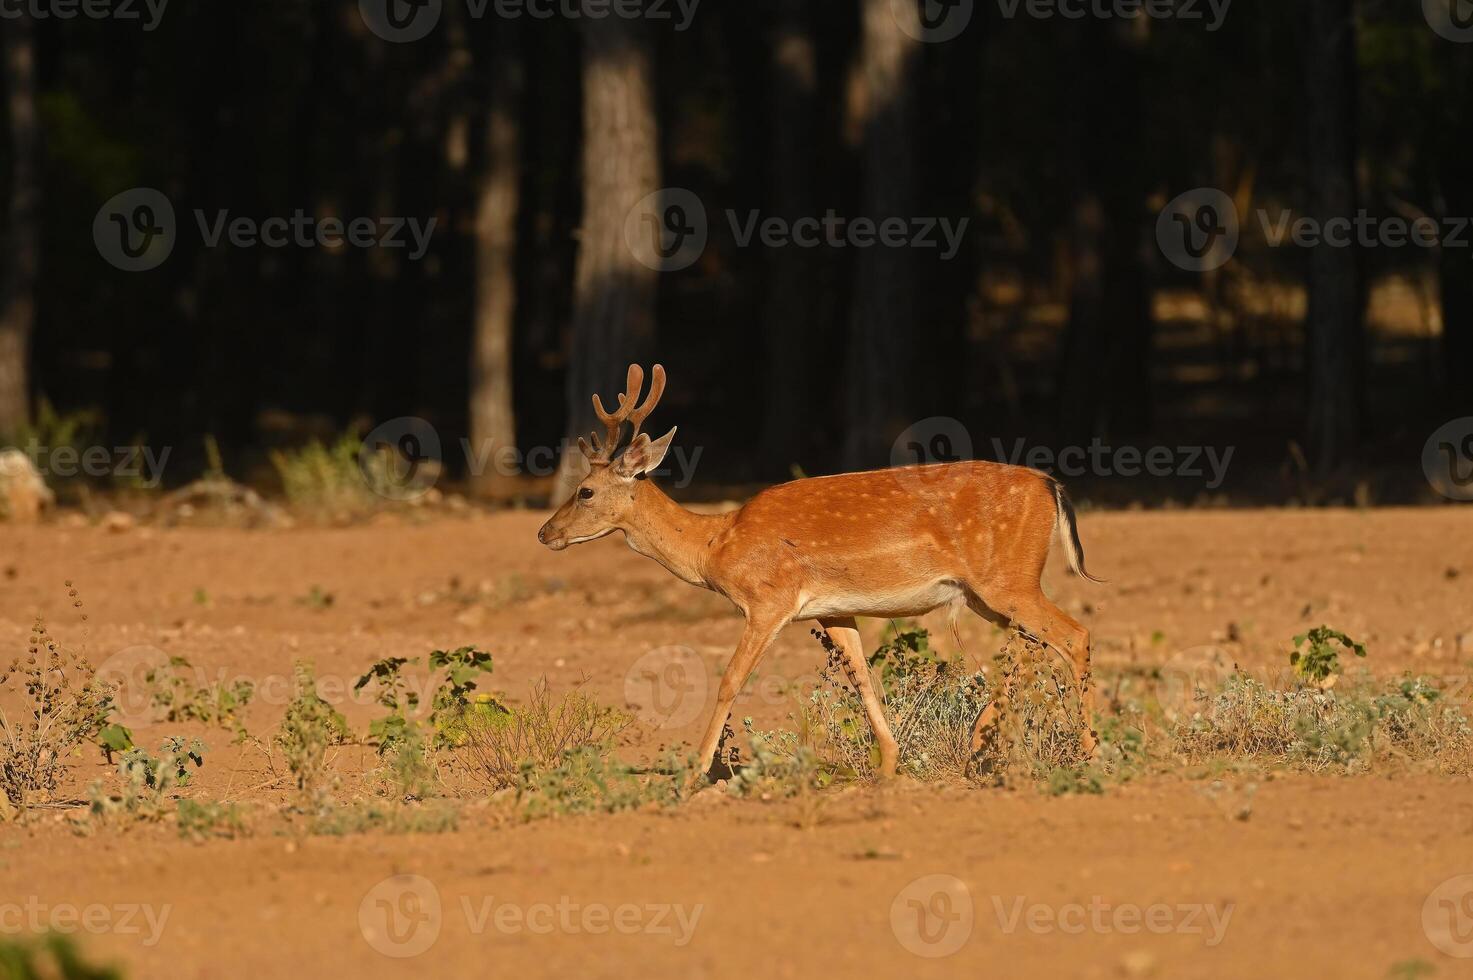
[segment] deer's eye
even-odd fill
[[[591,499],[594,495],[594,491],[590,488],[584,487],[579,489],[578,493],[578,497],[583,500]]]

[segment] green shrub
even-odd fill
[[[527,819],[596,812],[609,813],[648,806],[671,806],[679,802],[689,770],[669,759],[663,772],[645,773],[608,758],[593,745],[585,745],[565,753],[554,765],[539,767],[529,761],[523,764],[517,791],[517,801]]]
[[[165,815],[171,792],[189,786],[193,770],[203,766],[207,746],[197,738],[188,742],[182,737],[174,736],[165,739],[160,748],[160,756],[153,756],[138,748],[131,749],[122,756],[117,771],[121,781],[121,791],[115,794],[105,791],[100,783],[94,783],[90,791],[91,813],[94,818],[128,818],[153,821]]]
[[[56,935],[48,935],[38,940],[22,941],[0,938],[0,980],[121,980],[123,974],[114,968],[94,965],[85,961],[71,937]]]
[[[270,458],[281,480],[284,496],[292,505],[305,510],[336,514],[354,514],[368,509],[379,502],[360,463],[362,439],[352,433],[346,433],[329,445],[315,439],[298,449],[272,451]]]
[[[178,801],[176,816],[177,829],[182,837],[197,840],[212,838],[224,838],[233,839],[245,835],[247,831],[243,810],[238,804],[198,801],[186,798]]]
[[[328,808],[314,816],[309,826],[311,834],[325,836],[344,836],[362,833],[379,832],[391,834],[432,834],[452,832],[458,827],[459,813],[454,806],[444,803],[429,805],[406,805],[394,803],[371,802]]]
[[[329,804],[333,788],[333,781],[327,754],[329,747],[340,744],[346,740],[349,734],[345,719],[317,694],[314,670],[309,662],[299,661],[294,666],[297,694],[289,705],[275,737],[293,777],[303,807],[311,811],[319,810]]]
[[[1361,658],[1368,656],[1365,647],[1341,632],[1323,625],[1293,638],[1295,650],[1290,656],[1290,663],[1296,673],[1308,683],[1324,689],[1332,687],[1340,672],[1339,653],[1345,650]]]
[[[174,723],[195,721],[243,731],[238,715],[254,697],[254,686],[249,680],[240,680],[228,685],[216,682],[201,686],[194,683],[192,665],[186,657],[174,655],[169,657],[167,664],[148,670],[144,679],[150,690],[151,703],[156,714],[165,722]]]

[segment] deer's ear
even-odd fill
[[[615,464],[615,473],[626,479],[632,479],[657,469],[668,451],[677,430],[673,427],[669,432],[657,439],[651,440],[647,434],[642,434],[635,438]]]

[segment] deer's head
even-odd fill
[[[662,365],[653,367],[649,393],[642,404],[638,404],[645,374],[639,365],[629,366],[625,393],[620,395],[617,410],[606,412],[597,393],[593,397],[594,410],[607,431],[602,442],[595,432],[588,440],[580,438],[577,443],[590,465],[590,472],[570,497],[538,531],[538,540],[553,550],[561,550],[571,545],[595,539],[627,526],[633,512],[637,482],[659,466],[671,444],[676,428],[654,440],[639,430],[662,396],[666,379]],[[621,455],[614,457],[625,421],[633,422],[632,440]]]

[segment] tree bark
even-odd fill
[[[34,26],[29,15],[7,20],[3,33],[3,53],[11,156],[10,179],[3,236],[4,269],[0,271],[0,436],[17,436],[30,420],[29,373],[30,350],[35,314],[35,288],[39,267],[39,189],[37,167],[39,139],[37,118]]]
[[[808,339],[813,324],[809,289],[815,275],[813,257],[809,249],[769,249],[763,321],[766,340],[766,387],[763,426],[764,460],[785,475],[806,449],[807,416],[804,377],[808,369]],[[770,0],[768,40],[773,208],[776,215],[792,223],[812,204],[814,106],[817,70],[815,49],[802,0]]]
[[[1440,299],[1442,315],[1442,360],[1445,373],[1445,388],[1450,410],[1464,415],[1473,414],[1473,281],[1469,269],[1469,257],[1465,249],[1444,246],[1439,253]],[[1473,194],[1469,194],[1462,183],[1466,178],[1460,159],[1455,166],[1449,165],[1445,179],[1448,215],[1460,218],[1473,214]]]
[[[914,300],[911,255],[906,249],[875,246],[857,250],[846,373],[847,423],[844,460],[851,469],[888,463],[892,442],[909,424],[912,352]],[[862,119],[863,217],[879,222],[891,217],[914,218],[914,135],[911,103],[919,42],[902,30],[895,18],[897,13],[918,14],[905,5],[892,5],[891,0],[861,0],[861,42],[859,74],[863,90]]]
[[[496,40],[490,54],[491,64],[486,76],[485,159],[477,193],[475,231],[475,292],[469,423],[473,459],[487,461],[486,469],[474,475],[477,492],[492,493],[512,475],[503,468],[503,456],[516,445],[513,393],[513,329],[516,300],[516,236],[519,208],[521,140],[520,117],[523,80],[519,35],[513,33],[515,22],[496,24]]]
[[[569,496],[587,469],[574,441],[594,428],[590,396],[602,391],[606,405],[621,387],[625,366],[646,351],[654,332],[657,271],[639,262],[625,240],[626,216],[639,202],[659,188],[658,132],[653,94],[651,58],[642,18],[608,16],[583,18],[583,216],[575,276],[575,296],[566,385],[566,420],[564,450],[552,493],[552,503],[559,504]]]
[[[1322,242],[1311,250],[1308,273],[1307,352],[1309,383],[1307,437],[1312,467],[1322,476],[1352,460],[1361,435],[1365,351],[1363,315],[1364,298],[1357,246],[1333,247]],[[1357,87],[1354,14],[1351,0],[1304,0],[1300,23],[1305,72],[1305,134],[1307,142],[1310,215],[1322,227],[1331,218],[1353,219],[1357,211],[1355,111]]]
[[[1058,400],[1062,438],[1066,443],[1083,444],[1094,437],[1146,431],[1151,421],[1150,355],[1153,331],[1145,261],[1147,231],[1142,153],[1138,36],[1129,32],[1088,30],[1074,33],[1075,60],[1096,83],[1079,93],[1076,123],[1082,166],[1072,224],[1073,279],[1068,322],[1063,342]]]
[[[1473,414],[1473,277],[1470,273],[1467,248],[1445,246],[1439,250],[1440,295],[1442,318],[1441,359],[1448,410],[1460,415]],[[1442,133],[1434,165],[1437,186],[1442,200],[1440,218],[1464,219],[1473,214],[1473,191],[1467,183],[1467,148],[1473,140],[1473,111],[1464,101],[1449,107],[1454,115]],[[1443,68],[1449,80],[1448,92],[1466,91],[1473,80],[1473,67],[1465,55],[1451,50],[1459,45],[1445,45]]]

